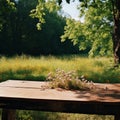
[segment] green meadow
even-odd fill
[[[33,80],[42,81],[46,80],[47,75],[51,72],[55,73],[56,69],[60,69],[66,71],[66,72],[71,71],[75,71],[79,77],[83,75],[85,76],[87,80],[95,82],[108,82],[112,83],[116,82],[120,82],[120,68],[114,68],[113,65],[114,65],[113,58],[99,57],[101,58],[89,58],[85,56],[74,55],[64,56],[45,56],[33,57],[25,55],[21,55],[23,56],[19,56],[9,57],[1,56],[0,61],[0,81],[9,80],[7,79],[22,80]]]

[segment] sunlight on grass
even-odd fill
[[[77,55],[65,56],[45,56],[33,57],[25,55],[21,55],[23,56],[6,57],[4,57],[4,56],[0,58],[0,67],[1,65],[0,74],[0,80],[13,79],[34,79],[38,80],[41,78],[45,79],[45,78],[49,72],[55,72],[57,68],[58,69],[65,70],[65,71],[69,71],[73,70],[77,72],[79,76],[84,75],[90,80],[95,81],[101,82],[112,81],[110,80],[116,81],[118,82],[120,78],[120,71],[119,69],[115,70],[111,70],[113,62],[114,61],[110,58],[94,58],[82,57]]]

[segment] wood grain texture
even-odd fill
[[[93,91],[82,91],[72,90],[54,89],[50,89],[46,87],[49,84],[46,82],[41,82],[25,81],[21,81],[9,80],[4,82],[0,83],[0,106],[1,108],[10,109],[19,109],[38,110],[42,111],[61,112],[77,113],[92,114],[115,115],[119,113],[120,113],[120,84],[96,84],[97,88],[100,88]]]

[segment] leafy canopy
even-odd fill
[[[88,1],[81,0],[81,4],[78,7],[78,8],[80,12],[80,17],[84,17],[84,21],[82,24],[80,21],[70,20],[68,18],[67,23],[67,24],[64,29],[64,35],[61,36],[63,42],[64,41],[68,39],[72,41],[74,45],[75,44],[79,44],[80,51],[81,50],[90,49],[89,54],[91,56],[101,55],[102,56],[107,55],[111,55],[112,49],[112,39],[111,34],[113,26],[113,22],[112,13],[111,11],[112,7],[111,3],[109,0],[103,1],[105,0],[95,0],[97,1],[87,0]]]
[[[31,10],[31,12],[30,16],[33,18],[37,18],[39,21],[36,26],[37,26],[38,30],[41,30],[42,23],[43,25],[45,22],[45,16],[47,11],[52,12],[57,12],[60,8],[61,7],[57,5],[55,1],[56,0],[51,0],[53,1],[49,0],[47,2],[44,0],[38,0],[38,4],[35,9]]]
[[[111,34],[113,27],[112,8],[112,4],[111,0],[79,0],[80,2],[80,6],[79,4],[78,9],[80,12],[80,17],[84,17],[84,23],[79,22],[81,21],[77,21],[67,18],[66,21],[66,25],[64,29],[64,33],[61,37],[61,41],[71,40],[73,42],[73,46],[74,45],[78,44],[80,50],[85,50],[85,49],[89,50],[89,55],[92,56],[100,55],[102,56],[107,55],[111,55],[112,51],[112,39]],[[36,18],[40,21],[37,23],[37,27],[40,31],[41,30],[41,26],[44,22],[45,24],[45,19],[46,11],[51,12],[56,12],[61,9],[60,8],[60,7],[57,3],[61,4],[62,0],[58,0],[57,2],[54,0],[48,0],[47,2],[44,0],[38,0],[38,4],[35,9],[34,8],[31,12],[31,16],[34,18]],[[70,0],[65,0],[69,3],[70,3]]]

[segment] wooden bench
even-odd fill
[[[108,115],[113,115],[115,116],[115,120],[120,120],[120,84],[94,84],[100,88],[93,91],[83,91],[71,90],[55,89],[51,89],[44,87],[49,83],[45,82],[24,81],[14,80],[7,80],[9,81],[1,82],[0,85],[0,108],[2,108],[2,120],[15,120],[15,111],[16,109],[25,110],[36,110],[45,111],[56,112],[77,113],[89,114]]]

